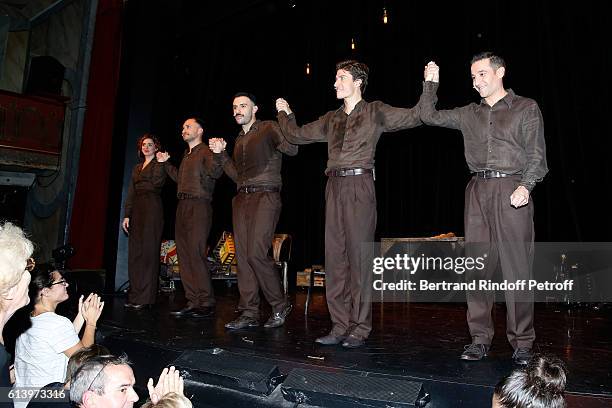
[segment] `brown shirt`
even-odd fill
[[[293,113],[289,115],[282,111],[278,113],[278,121],[284,135],[289,142],[296,144],[305,144],[317,142],[328,142],[328,155],[327,170],[353,168],[373,168],[376,145],[382,132],[391,132],[415,127],[421,125],[418,105],[412,108],[396,108],[379,101],[369,102],[361,100],[348,115],[343,111],[343,106],[336,110],[328,112],[317,120],[299,127]]]
[[[241,131],[237,137],[233,153],[233,161],[225,151],[220,154],[214,154],[215,159],[219,160],[228,176],[237,184],[238,188],[245,186],[267,186],[280,187],[282,183],[281,175],[282,153],[293,156],[297,154],[298,147],[287,142],[283,136],[277,123],[272,121],[255,121],[247,133]]]
[[[133,203],[135,195],[150,193],[160,194],[166,179],[166,173],[164,170],[164,165],[154,159],[143,169],[142,167],[144,163],[137,164],[133,169],[131,178],[128,188],[127,197],[124,206],[126,219],[131,217]]]
[[[516,95],[512,90],[508,90],[507,95],[491,107],[482,99],[480,104],[472,103],[466,106],[448,110],[436,110],[437,94],[438,83],[428,81],[423,84],[423,95],[421,99],[421,119],[427,124],[461,130],[464,140],[465,157],[470,171],[494,170],[509,174],[521,175],[521,184],[531,191],[537,182],[541,181],[548,171],[546,159],[543,118],[537,103],[532,99]]]
[[[212,199],[212,196],[216,181],[221,175],[223,170],[220,164],[213,159],[213,154],[205,143],[201,143],[191,149],[191,153],[188,148],[184,154],[183,159],[178,170],[174,166],[167,162],[165,168],[169,177],[177,183],[177,196],[179,199],[190,198],[201,198]]]

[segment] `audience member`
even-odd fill
[[[67,363],[69,357],[82,348],[91,346],[94,342],[96,324],[104,305],[99,296],[91,293],[86,300],[79,299],[79,311],[73,322],[55,313],[57,306],[68,299],[67,282],[62,276],[60,272],[50,267],[36,267],[30,285],[30,292],[33,299],[34,308],[31,314],[31,327],[18,337],[15,348],[15,387],[41,387],[53,382],[65,382]],[[26,407],[26,403],[19,401],[15,401],[16,408]],[[78,334],[84,326],[83,338],[79,339]]]
[[[563,362],[554,356],[542,355],[535,355],[525,368],[515,370],[509,375],[500,381],[495,388],[492,403],[492,408],[566,408],[566,403],[564,395],[566,383],[567,370]]]
[[[3,331],[6,324],[16,311],[29,303],[28,288],[31,279],[30,272],[34,266],[34,261],[31,257],[34,247],[31,241],[27,239],[24,233],[20,228],[9,222],[2,222],[0,226],[0,389],[5,390],[11,387],[9,366],[11,361],[11,357],[4,347]],[[5,404],[0,402],[0,406],[10,406],[11,404]]]
[[[73,403],[82,408],[131,408],[138,400],[138,396],[134,389],[135,378],[126,355],[118,357],[108,355],[92,358],[84,363],[76,372],[71,383],[70,398]],[[162,369],[156,386],[150,378],[147,385],[149,392],[150,404],[155,407],[157,403],[182,399],[167,394],[176,394],[183,396],[183,381],[178,370],[173,367]],[[172,407],[175,405],[163,405]]]

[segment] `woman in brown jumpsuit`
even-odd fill
[[[128,252],[128,274],[130,282],[130,288],[125,306],[136,310],[155,303],[159,270],[159,260],[160,246],[163,228],[163,208],[160,194],[166,178],[166,174],[161,164],[156,161],[155,155],[161,146],[156,136],[147,133],[138,139],[137,147],[139,157],[144,160],[135,166],[133,170],[125,204],[125,217],[122,224],[123,229],[129,235]]]

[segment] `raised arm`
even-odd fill
[[[233,160],[227,153],[225,149],[227,144],[224,139],[220,138],[211,138],[209,141],[209,147],[213,154],[213,159],[217,161],[219,165],[223,168],[224,172],[236,183],[238,183],[238,177],[236,168]]]
[[[165,152],[156,152],[156,159],[162,166],[167,175],[175,182],[177,182],[178,172],[175,166],[172,165],[168,160],[170,157],[169,153]]]
[[[460,129],[460,112],[458,109],[446,110],[436,110],[437,96],[437,91],[439,84],[439,68],[434,62],[430,62],[425,67],[424,73],[423,92],[419,101],[420,111],[420,117],[423,122],[428,125],[444,127],[456,129]]]
[[[296,119],[286,100],[279,98],[276,102],[276,108],[278,112],[277,118],[279,126],[286,140],[294,144],[308,144],[318,142],[327,142],[327,126],[328,120],[326,115],[313,122],[300,126],[297,125]]]
[[[219,161],[215,160],[212,152],[207,145],[202,147],[207,150],[207,153],[205,154],[204,163],[203,163],[209,176],[217,180],[223,173],[223,167]]]
[[[412,108],[399,108],[388,105],[378,101],[374,104],[377,104],[378,119],[380,119],[383,128],[385,132],[392,132],[419,126],[423,123],[420,118],[420,108],[418,104]]]
[[[153,176],[152,183],[156,188],[162,188],[164,185],[167,177],[167,173],[164,167],[168,164],[158,163],[160,162],[154,162],[153,172]]]
[[[289,156],[293,156],[297,155],[298,151],[298,146],[294,144],[288,142],[286,138],[283,135],[282,131],[277,123],[272,122],[272,140],[274,145],[277,150]]]

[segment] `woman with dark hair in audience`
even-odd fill
[[[79,301],[79,311],[73,322],[55,313],[57,306],[69,298],[67,290],[68,284],[60,272],[52,267],[46,265],[35,268],[30,285],[30,293],[33,300],[33,310],[31,314],[31,327],[18,337],[15,348],[15,387],[35,387],[39,388],[53,382],[63,382],[66,376],[68,358],[82,348],[91,346],[94,342],[96,326],[104,305],[99,296],[91,293],[85,301],[82,295]],[[26,406],[26,402],[15,401],[15,408]],[[78,334],[84,326],[84,332],[81,340]]]
[[[163,210],[161,196],[161,191],[166,179],[166,173],[162,164],[158,163],[155,157],[156,153],[160,148],[160,143],[156,136],[146,133],[137,141],[137,150],[142,162],[136,165],[133,170],[125,203],[125,217],[122,224],[123,230],[129,235],[128,250],[128,272],[130,283],[130,288],[125,308],[140,309],[154,304],[157,292],[160,247],[163,229]]]
[[[547,355],[535,355],[525,368],[516,370],[499,382],[495,388],[492,403],[492,408],[566,408],[566,403],[564,395],[567,377],[567,370],[563,362],[556,357]]]
[[[28,239],[20,228],[11,223],[0,223],[0,387],[11,387],[9,369],[11,358],[4,346],[3,330],[6,324],[16,311],[29,303],[28,288],[30,281],[30,272],[34,266],[34,262],[31,256],[34,249],[32,242]]]

